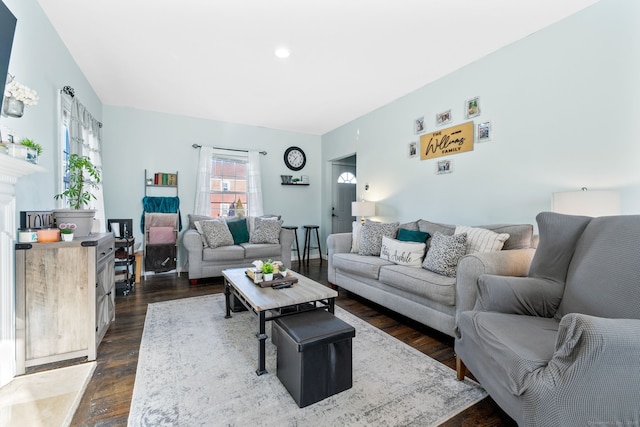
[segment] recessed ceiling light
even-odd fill
[[[287,48],[283,48],[283,47],[275,50],[275,55],[279,58],[283,58],[281,59],[287,58],[290,56],[290,52]]]

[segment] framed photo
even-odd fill
[[[477,128],[477,142],[481,142],[490,141],[491,139],[492,133],[491,122],[487,121],[487,122],[478,123]]]
[[[465,115],[466,119],[474,117],[479,116],[481,112],[480,107],[480,99],[479,97],[475,97],[471,99],[470,99],[465,102]]]
[[[417,142],[410,142],[409,144],[408,151],[409,157],[412,158],[417,156]]]
[[[451,109],[448,110],[438,114],[436,114],[436,126],[440,126],[451,122],[452,120]]]
[[[415,119],[414,124],[415,135],[416,134],[420,134],[424,132],[425,131],[424,120],[424,116],[422,116],[420,117]]]
[[[436,174],[440,175],[441,174],[447,174],[452,173],[453,169],[453,161],[449,159],[444,159],[446,160],[440,160],[436,162]]]

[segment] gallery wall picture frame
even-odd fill
[[[478,96],[473,98],[466,100],[465,103],[465,116],[467,119],[481,115],[480,102],[480,97]]]
[[[425,131],[425,127],[424,116],[423,116],[416,118],[414,121],[414,128],[415,134],[420,134],[424,132]]]
[[[490,141],[492,137],[492,126],[490,121],[485,121],[487,122],[482,122],[477,124],[477,133],[476,131],[477,138],[477,142],[482,143],[480,142]]]
[[[435,163],[436,167],[435,173],[438,175],[447,174],[449,174],[453,172],[453,160],[449,159],[442,159],[444,160],[439,160]]]
[[[413,158],[417,156],[417,142],[415,141],[413,141],[408,144],[408,150],[409,158]]]
[[[442,126],[442,125],[450,123],[452,120],[451,108],[438,114],[436,114],[436,126]]]

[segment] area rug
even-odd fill
[[[484,398],[487,394],[479,385],[467,379],[463,382],[456,381],[456,372],[336,306],[336,315],[354,327],[357,331],[353,343],[353,388],[301,409],[280,382],[276,373],[276,348],[268,339],[266,347],[266,367],[268,374],[256,376],[258,342],[256,338],[257,320],[251,312],[233,313],[232,319],[225,319],[224,295],[218,294],[150,304],[146,316],[128,424],[134,426],[420,426],[437,425]]]

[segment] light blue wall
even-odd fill
[[[17,210],[46,210],[55,208],[53,196],[56,192],[55,156],[58,152],[58,99],[60,90],[66,85],[73,86],[79,98],[98,120],[101,120],[102,104],[55,31],[36,0],[3,0],[7,6],[18,19],[9,68],[9,73],[15,76],[16,80],[37,91],[40,102],[34,106],[26,107],[23,118],[0,117],[1,125],[15,130],[21,138],[28,137],[41,145],[44,151],[38,163],[48,171],[45,173],[30,175],[20,179],[16,187],[16,200]]]
[[[104,186],[107,218],[133,218],[138,224],[142,213],[142,199],[144,195],[144,171],[173,173],[177,170],[179,177],[179,192],[183,225],[188,225],[187,214],[194,212],[195,187],[199,150],[191,148],[192,144],[207,145],[226,148],[265,150],[268,154],[261,157],[262,182],[265,213],[281,214],[285,224],[301,226],[308,223],[318,223],[320,218],[321,156],[320,137],[297,133],[158,113],[120,107],[104,106],[104,142],[103,148]],[[286,168],[283,159],[284,150],[291,145],[303,148],[307,157],[307,165],[300,171],[295,173]],[[307,187],[281,186],[280,174],[309,175],[311,185]],[[159,193],[169,189],[155,189],[149,195],[166,195]],[[142,239],[139,224],[135,229],[137,239]]]
[[[377,220],[406,222],[420,218],[455,224],[482,224],[502,222],[534,223],[537,212],[550,209],[551,192],[577,190],[585,185],[590,189],[618,189],[622,191],[622,213],[640,213],[640,147],[637,126],[640,111],[640,1],[603,0],[590,8],[507,47],[323,136],[323,207],[330,201],[329,165],[331,160],[357,152],[358,193],[377,203]],[[436,131],[435,114],[452,108],[453,125],[463,123],[463,101],[480,95],[482,114],[473,121],[492,121],[494,134],[491,141],[475,145],[475,151],[446,157],[454,162],[454,173],[446,175],[435,175],[435,161],[408,157],[408,143],[419,140],[412,129],[414,118],[425,115],[427,132]],[[325,213],[322,219],[324,230],[328,230],[331,218]],[[363,187],[367,181],[372,188],[365,193]]]

